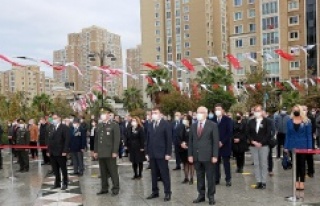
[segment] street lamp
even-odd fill
[[[97,59],[95,59],[96,57],[99,58],[100,62],[100,66],[104,66],[105,61],[105,58],[111,58],[109,59],[113,62],[117,60],[116,59],[115,55],[110,52],[106,52],[105,49],[105,44],[103,44],[103,46],[102,50],[99,51],[101,52],[91,52],[88,56],[88,57],[90,61],[94,61]],[[101,102],[101,106],[103,109],[104,105],[104,97],[103,93],[104,85],[103,87],[104,79],[104,74],[102,70],[101,72],[101,93],[102,97]]]

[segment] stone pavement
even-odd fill
[[[192,200],[197,197],[196,185],[182,185],[183,176],[183,171],[171,171],[172,185],[172,201],[167,203],[163,203],[163,185],[159,182],[160,194],[160,198],[155,200],[148,200],[144,199],[151,193],[151,179],[149,170],[144,171],[142,180],[131,180],[132,174],[131,164],[124,160],[119,161],[120,184],[121,188],[119,196],[113,197],[109,194],[101,196],[96,196],[96,192],[100,191],[100,180],[98,177],[98,167],[97,162],[91,162],[87,157],[85,175],[79,178],[75,177],[71,177],[72,183],[69,191],[65,192],[59,190],[55,191],[50,191],[47,189],[52,182],[52,177],[46,177],[49,166],[41,166],[39,161],[31,162],[30,173],[16,174],[17,178],[13,181],[9,178],[10,174],[10,155],[4,150],[4,170],[0,170],[0,206],[27,206],[38,205],[65,206],[77,206],[81,205],[90,206],[156,206],[160,205],[176,206],[193,205]],[[291,195],[292,191],[292,170],[284,171],[281,166],[281,161],[275,159],[274,177],[269,178],[266,190],[253,190],[252,185],[256,182],[252,173],[253,168],[250,154],[246,158],[246,165],[244,174],[238,174],[234,173],[235,169],[233,165],[233,172],[232,187],[227,188],[223,182],[217,188],[216,201],[218,206],[257,206],[264,205],[268,206],[303,205],[320,205],[320,177],[319,173],[320,169],[320,161],[316,161],[315,167],[316,171],[315,178],[306,178],[306,190],[298,195],[304,196],[304,203],[291,204],[285,201],[284,197]],[[170,162],[170,167],[174,168],[174,162]],[[18,165],[14,164],[14,171],[18,169]],[[207,202],[198,205],[209,205]],[[81,191],[77,188],[79,182]],[[319,204],[310,204],[319,202]],[[317,156],[316,160],[320,160]]]

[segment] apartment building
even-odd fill
[[[141,49],[141,45],[138,45],[137,47],[129,49],[127,49],[126,54],[127,52],[126,60],[127,72],[131,73],[131,74],[135,75],[136,79],[130,76],[127,76],[127,88],[134,87],[142,91],[144,90],[143,85],[143,77],[141,76],[140,75],[142,68]]]

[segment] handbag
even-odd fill
[[[282,166],[284,170],[287,170],[292,168],[292,163],[291,159],[288,154],[285,154],[283,157],[282,162]]]
[[[269,146],[270,148],[274,148],[277,144],[277,139],[275,137],[271,137],[271,139],[269,141]]]

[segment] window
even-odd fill
[[[248,4],[254,4],[255,2],[255,0],[248,0]]]
[[[290,68],[291,70],[295,70],[299,69],[300,65],[300,62],[298,61],[293,61],[291,62],[290,63]]]
[[[181,53],[177,53],[177,60],[181,60],[182,58]]]
[[[169,19],[171,18],[171,12],[166,12],[166,18]]]
[[[243,46],[243,42],[242,39],[238,39],[236,40],[235,41],[235,46],[238,48]]]
[[[157,29],[156,31],[156,35],[160,35],[160,30]]]
[[[256,59],[257,59],[257,52],[250,52],[250,54],[251,58]]]
[[[262,29],[264,30],[277,29],[278,27],[278,16],[273,16],[275,17],[263,18],[262,21]]]
[[[176,34],[180,34],[181,32],[181,31],[180,27],[177,27],[176,30]]]
[[[189,0],[183,0],[183,4],[189,3]]]
[[[234,0],[234,6],[241,6],[242,4],[242,0]]]
[[[156,21],[156,26],[160,26],[160,21]]]
[[[299,32],[297,31],[293,31],[295,32],[289,32],[289,39],[292,40],[299,39]]]
[[[180,16],[180,10],[176,10],[176,16]]]
[[[185,21],[189,21],[189,15],[185,15],[184,18]]]
[[[243,26],[241,25],[237,25],[239,26],[235,26],[235,34],[239,34],[243,32]]]
[[[184,6],[183,9],[184,13],[188,13],[189,11],[189,6]]]
[[[264,15],[273,14],[278,12],[278,6],[277,1],[271,1],[273,2],[263,3],[262,6],[262,14]]]
[[[171,36],[172,35],[172,31],[171,28],[167,28],[167,36]]]
[[[158,3],[156,3],[155,8],[158,9],[160,8],[160,4]]]
[[[159,16],[159,13],[155,13],[155,17],[158,18],[159,18],[160,14]]]
[[[290,16],[289,19],[289,25],[294,25],[299,24],[299,16],[297,15],[295,16]]]
[[[288,4],[288,10],[291,11],[289,10],[294,10],[299,9],[299,2],[295,0],[294,1],[290,1]]]
[[[279,62],[268,62],[264,64],[264,67],[269,74],[272,75],[278,75],[280,70],[279,68],[280,68],[279,66]]]
[[[249,41],[249,45],[252,46],[256,45],[256,37],[250,37]]]
[[[156,51],[159,52],[161,51],[161,49],[159,45],[157,48],[156,46]]]
[[[239,61],[242,61],[244,58],[242,53],[238,53],[237,52],[236,57]]]
[[[189,30],[189,25],[186,24],[184,27],[184,30]]]
[[[186,51],[185,54],[186,57],[189,57],[190,55],[190,51]]]
[[[279,42],[279,36],[278,32],[271,32],[269,33],[263,33],[263,45],[278,44]]]
[[[242,18],[242,12],[235,12],[234,15],[234,20],[241,20]]]
[[[176,26],[180,26],[181,22],[180,18],[177,18],[176,21]]]
[[[160,61],[161,60],[160,55],[157,55],[156,57],[156,61]]]
[[[189,33],[185,33],[184,36],[185,38],[189,38],[190,36],[190,34]]]
[[[256,24],[249,24],[249,32],[255,32],[256,30]]]
[[[254,18],[255,16],[255,9],[249,9],[248,12],[248,17],[250,18]]]
[[[189,48],[190,47],[190,43],[189,42],[185,42],[184,46],[185,44],[185,48]]]

